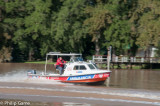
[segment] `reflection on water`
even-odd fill
[[[160,90],[160,70],[154,70],[156,71],[150,70],[113,70],[111,76],[110,87],[125,88],[142,89],[147,89]]]
[[[18,71],[16,72],[22,71],[26,71],[31,69],[41,71],[41,72],[44,71],[44,66],[46,65],[42,64],[37,64],[23,63],[0,63],[0,74],[1,74],[9,72]],[[54,65],[49,64],[47,65],[47,69],[49,72],[53,72],[55,70]]]
[[[160,70],[152,71],[154,70],[112,70],[112,72],[110,80],[110,87],[121,88],[125,88],[142,89],[159,90],[160,90],[160,83],[159,85],[160,79]],[[14,80],[19,80],[18,78],[22,79],[20,80],[25,80],[27,77],[27,70],[33,69],[38,71],[39,72],[43,72],[44,68],[44,64],[38,64],[20,63],[1,63],[0,66],[0,81],[4,81],[9,80],[13,81]],[[55,69],[53,65],[48,65],[47,68],[48,70],[46,71],[53,73],[51,72],[55,72]]]

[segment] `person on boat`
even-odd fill
[[[56,68],[57,69],[58,69],[61,76],[63,74],[64,66],[64,64],[67,62],[63,60],[62,57],[60,57],[57,59]]]

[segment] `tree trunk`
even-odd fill
[[[96,55],[97,55],[101,54],[98,52],[100,52],[100,48],[99,43],[100,34],[99,33],[96,37],[95,43],[95,47]]]
[[[29,55],[28,60],[31,61],[32,61],[33,49],[30,49],[29,51]]]

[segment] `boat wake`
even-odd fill
[[[63,83],[54,80],[40,79],[34,79],[28,78],[26,70],[22,70],[20,71],[16,71],[8,72],[4,74],[0,74],[0,82],[17,82],[30,83],[34,83],[49,84],[61,84]],[[39,71],[38,73],[40,73]]]
[[[3,82],[21,82],[22,80],[22,82],[27,79],[27,77],[26,72],[22,71],[17,71],[19,72],[15,71],[11,71],[13,72],[9,72],[2,74],[0,74],[0,81]]]

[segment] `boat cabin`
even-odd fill
[[[95,71],[98,71],[100,69],[96,66],[97,65],[91,62],[77,61],[73,61],[75,62],[70,62],[66,64],[64,71],[64,75],[76,75],[74,74],[79,75],[84,74],[88,74]]]

